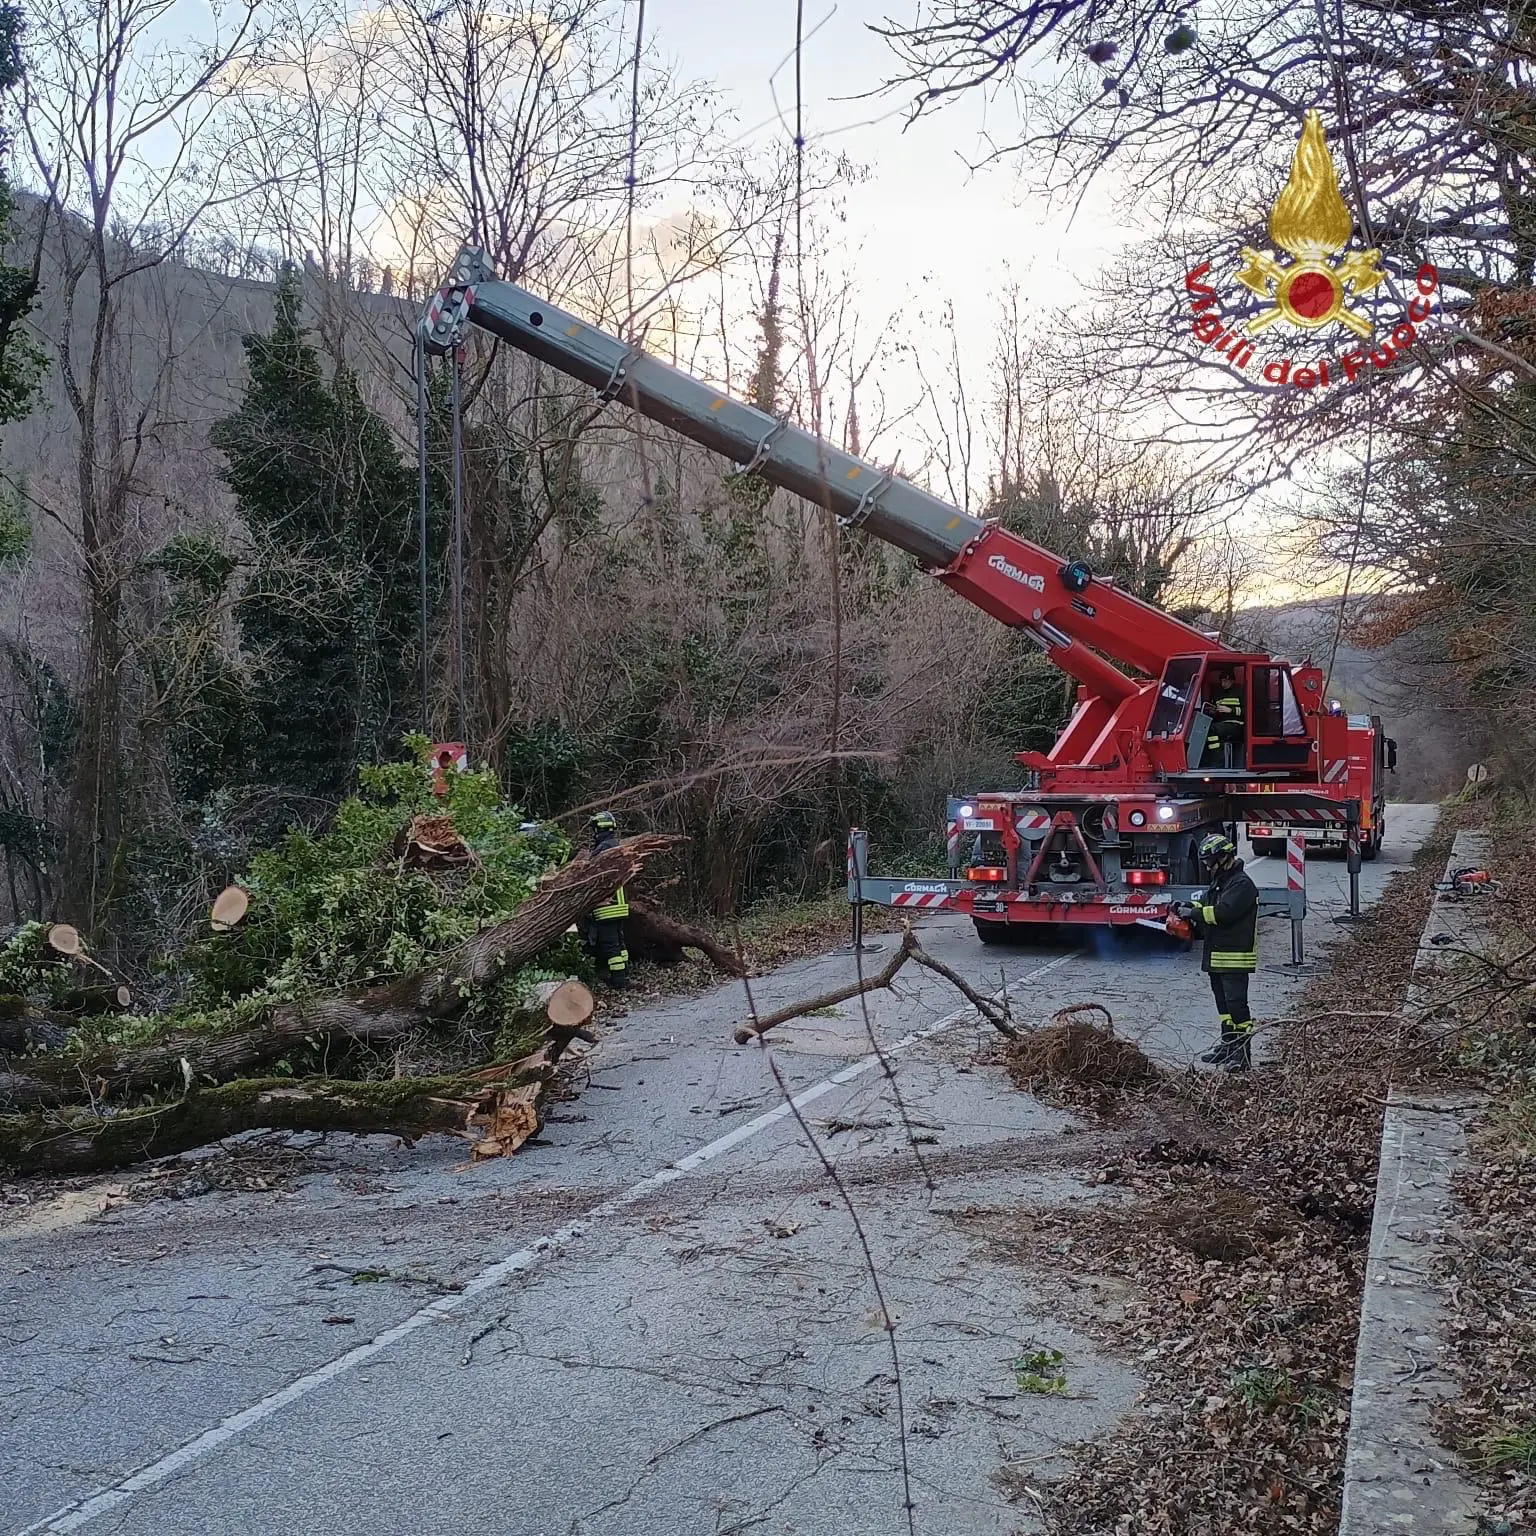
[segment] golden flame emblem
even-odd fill
[[[1295,259],[1286,265],[1269,253],[1243,247],[1238,282],[1271,303],[1248,323],[1247,330],[1255,335],[1281,319],[1303,330],[1314,330],[1336,321],[1364,339],[1371,334],[1371,321],[1346,305],[1346,299],[1368,292],[1386,279],[1377,249],[1350,253],[1337,262],[1330,260],[1344,252],[1353,232],[1353,220],[1341,194],[1336,169],[1327,145],[1319,112],[1308,111],[1287,182],[1272,208],[1267,225],[1272,242]]]

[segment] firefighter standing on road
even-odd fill
[[[599,979],[611,987],[622,989],[629,987],[628,959],[625,923],[629,910],[624,888],[620,886],[609,899],[593,911],[586,923],[585,940],[597,961]],[[590,818],[594,833],[592,852],[600,853],[618,842],[617,821],[611,812],[599,811]]]
[[[1212,832],[1202,839],[1197,854],[1210,883],[1196,904],[1180,904],[1176,913],[1187,920],[1204,942],[1202,969],[1208,974],[1221,1022],[1221,1043],[1201,1057],[1204,1062],[1238,1072],[1250,1069],[1252,1021],[1248,1000],[1249,977],[1257,968],[1258,893],[1232,841],[1223,834]]]

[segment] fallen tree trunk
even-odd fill
[[[438,1077],[369,1082],[328,1079],[246,1079],[200,1088],[170,1103],[110,1116],[89,1110],[47,1111],[0,1117],[0,1163],[24,1172],[59,1174],[87,1173],[186,1150],[250,1129],[387,1133],[411,1139],[435,1131],[463,1133],[486,1084],[473,1077]]]
[[[453,1075],[373,1081],[309,1078],[245,1079],[193,1089],[175,1101],[117,1113],[95,1108],[74,1107],[0,1116],[0,1163],[28,1173],[73,1174],[93,1172],[183,1151],[243,1132],[261,1129],[395,1134],[409,1140],[434,1131],[466,1136],[476,1160],[512,1154],[543,1124],[539,1101],[571,1039],[586,1036],[592,996],[577,982],[567,982],[546,1003],[547,1026],[539,1048],[524,1057]]]
[[[57,1050],[66,1043],[71,1021],[53,1015],[22,997],[7,994],[0,996],[0,1053],[18,1053],[33,1050]],[[0,1088],[0,1103],[4,1103],[3,1088]]]
[[[636,877],[647,858],[672,845],[673,839],[641,835],[563,867],[506,921],[481,930],[429,971],[333,997],[273,1005],[257,1023],[224,1033],[177,1032],[143,1046],[76,1057],[31,1058],[0,1067],[0,1110],[104,1101],[196,1083],[223,1082],[278,1059],[308,1039],[377,1043],[399,1038],[424,1025],[449,1019],[461,1011],[469,993],[535,957],[613,889]],[[26,1087],[7,1082],[18,1077]]]

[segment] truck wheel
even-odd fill
[[[998,921],[990,921],[973,917],[973,923],[977,936],[981,943],[988,945],[1005,943],[1009,936],[1009,926],[1006,920]]]
[[[1363,859],[1368,861],[1376,859],[1382,846],[1382,832],[1378,829],[1372,832],[1363,843],[1361,851]]]
[[[1286,849],[1286,842],[1281,839],[1255,839],[1250,841],[1255,858],[1284,856]]]

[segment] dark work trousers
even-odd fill
[[[598,962],[599,979],[610,986],[621,988],[628,987],[628,953],[623,919],[592,919],[589,926],[590,944]]]
[[[1252,1017],[1249,1009],[1248,992],[1251,972],[1235,970],[1211,970],[1209,977],[1218,1012],[1222,1017],[1223,1037],[1227,1036],[1229,1024],[1233,1034],[1246,1037],[1252,1031]]]

